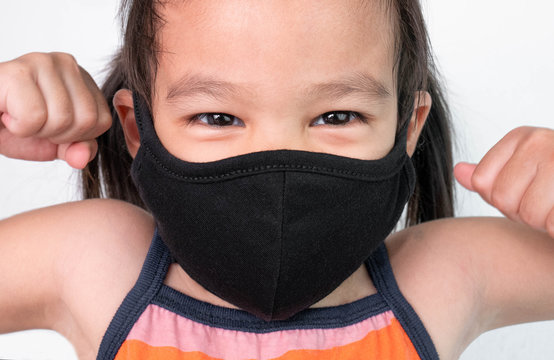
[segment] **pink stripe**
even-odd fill
[[[288,351],[308,349],[313,350],[323,350],[346,345],[361,340],[370,332],[379,330],[389,325],[394,316],[390,310],[350,326],[336,329],[315,329],[278,331],[270,333],[260,334],[216,328],[200,324],[155,305],[149,305],[134,326],[126,339],[133,340],[140,340],[152,346],[171,346],[185,352],[198,351],[215,358],[236,359],[254,358],[259,359],[269,359],[278,357]]]

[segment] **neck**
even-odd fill
[[[332,292],[324,298],[311,306],[310,308],[332,307],[347,304],[371,295],[377,292],[370,278],[365,265],[363,265],[357,270]],[[220,298],[208,291],[195,281],[177,264],[172,264],[169,269],[165,282],[165,284],[193,298],[218,306],[235,309],[239,309],[237,307]]]

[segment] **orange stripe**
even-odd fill
[[[347,345],[323,350],[292,350],[277,358],[270,360],[303,360],[308,359],[319,360],[352,359],[375,360],[414,360],[420,359],[413,345],[401,326],[397,319],[393,319],[391,325],[377,331],[370,332],[367,336],[360,340]],[[201,352],[184,352],[172,347],[154,347],[138,340],[126,340],[114,360],[221,360],[209,356]],[[229,344],[229,346],[240,346],[240,344]]]

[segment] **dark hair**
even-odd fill
[[[415,0],[387,0],[387,6],[393,20],[395,40],[395,69],[398,98],[398,112],[399,128],[411,118],[417,90],[429,91],[433,101],[432,107],[412,158],[417,174],[417,182],[414,194],[408,204],[406,226],[453,215],[453,177],[451,131],[451,117],[434,62],[429,39],[419,1]],[[109,74],[102,88],[111,110],[114,121],[111,129],[98,138],[99,146],[98,156],[82,171],[83,198],[107,197],[124,200],[145,208],[130,177],[131,156],[127,152],[122,129],[112,104],[113,96],[118,89],[129,88],[136,92],[149,102],[153,95],[153,84],[158,65],[159,44],[156,35],[164,23],[158,11],[163,4],[163,0],[122,0],[121,12],[123,20],[124,40],[123,46],[110,65]]]

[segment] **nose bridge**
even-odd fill
[[[249,144],[254,148],[253,151],[274,150],[280,149],[303,150],[308,150],[308,139],[305,135],[306,130],[303,124],[295,118],[289,116],[280,118],[270,117],[256,121],[256,124],[252,126],[250,133],[250,139]]]

